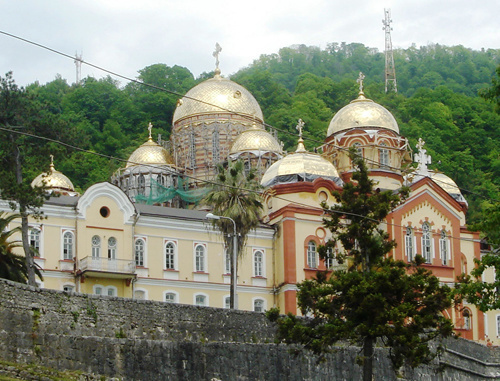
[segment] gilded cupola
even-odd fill
[[[281,155],[282,153],[282,148],[278,141],[268,131],[253,124],[253,125],[242,133],[235,141],[230,151],[231,155],[243,152],[253,152],[257,153],[272,152]]]
[[[135,150],[130,156],[126,165],[127,168],[138,165],[172,165],[173,161],[171,157],[165,148],[160,145],[152,140],[152,127],[151,122],[148,127],[149,132],[149,136],[148,140]]]
[[[304,123],[300,119],[297,128],[299,131],[299,139],[296,151],[287,155],[269,167],[262,178],[261,183],[262,187],[268,187],[273,185],[299,182],[311,182],[318,178],[330,179],[339,185],[342,183],[336,168],[332,163],[319,154],[308,152],[305,147],[302,137],[302,130]]]
[[[56,170],[54,164],[53,159],[53,155],[50,155],[51,159],[50,167],[49,172],[40,174],[32,181],[31,186],[34,187],[41,187],[45,186],[48,192],[53,193],[58,193],[71,195],[75,195],[77,194],[72,183],[69,178],[59,171]]]

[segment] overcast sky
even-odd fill
[[[352,0],[229,0],[210,1],[202,0],[0,0],[0,30],[38,43],[73,56],[76,52],[83,54],[83,60],[135,79],[138,70],[155,63],[185,66],[196,76],[214,69],[215,61],[212,55],[216,41],[222,46],[220,65],[223,75],[229,75],[250,64],[262,54],[276,53],[280,48],[296,44],[314,45],[323,49],[330,42],[357,42],[384,51],[383,8],[390,8],[392,15],[392,41],[394,47],[408,48],[413,42],[418,46],[436,43],[451,46],[460,44],[471,49],[500,48],[500,0],[374,0],[370,1]],[[38,80],[42,84],[52,81],[58,73],[70,83],[75,82],[75,66],[72,60],[0,33],[0,75],[13,70],[16,83],[25,85]],[[99,78],[105,75],[100,70],[82,65],[82,78],[89,75]]]

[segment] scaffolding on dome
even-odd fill
[[[166,187],[151,178],[150,181],[151,186],[149,187],[150,191],[148,196],[139,194],[135,197],[136,202],[147,204],[147,205],[162,204],[170,201],[177,196],[185,202],[197,204],[209,192],[209,188],[188,189],[188,182],[180,178],[178,180],[178,185],[174,186]]]

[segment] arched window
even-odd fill
[[[176,245],[172,242],[167,242],[165,245],[165,269],[171,270],[175,270],[175,263]]]
[[[441,231],[441,235],[439,240],[440,254],[440,255],[443,265],[447,265],[450,256],[449,249],[449,241],[445,230],[444,229]]]
[[[145,241],[142,239],[136,239],[135,244],[135,262],[136,266],[143,267],[145,262],[144,263],[145,255]]]
[[[468,309],[464,309],[463,314],[462,312],[464,322],[463,323],[463,329],[468,330],[472,329],[471,328],[471,317],[470,312]]]
[[[146,291],[144,290],[135,290],[134,293],[134,299],[139,300],[145,300],[147,299],[146,295]]]
[[[195,271],[200,272],[206,272],[206,250],[204,245],[198,244],[195,248]]]
[[[224,260],[224,264],[225,274],[230,274],[231,272],[231,253],[226,247],[225,251]]]
[[[163,176],[160,174],[158,175],[156,180],[159,185],[164,186],[165,186],[165,180],[164,176]]]
[[[74,257],[74,234],[69,231],[65,231],[63,235],[63,259],[66,260],[72,260]]]
[[[206,295],[202,294],[196,294],[195,297],[195,305],[200,306],[207,306],[208,304],[208,298]]]
[[[34,256],[40,256],[40,251],[41,231],[37,228],[31,228],[29,231],[29,235],[30,245],[31,247],[34,251]]]
[[[101,240],[99,236],[95,235],[92,238],[92,258],[98,258],[100,257],[101,247]]]
[[[307,251],[307,266],[314,269],[317,268],[317,256],[316,243],[313,241],[309,241]]]
[[[165,302],[168,303],[177,303],[177,297],[176,293],[172,292],[166,292],[164,298]]]
[[[332,269],[339,264],[336,258],[336,254],[338,254],[338,249],[335,249],[335,253],[333,249],[334,248],[329,247],[327,252],[327,256],[325,260],[325,267],[330,270]]]
[[[255,299],[253,305],[253,310],[256,312],[264,312],[265,308],[265,301],[261,299]]]
[[[387,147],[387,144],[383,143],[380,144],[379,153],[379,159],[380,167],[383,168],[385,167],[386,168],[390,166],[389,151]]]
[[[220,161],[220,135],[218,130],[217,129],[213,131],[212,136],[212,156],[213,164],[218,164]]]
[[[432,261],[432,240],[430,226],[428,222],[424,222],[422,226],[422,250],[423,254],[422,254],[424,258],[426,263],[431,263]]]
[[[352,147],[355,147],[356,153],[358,156],[363,157],[363,149],[361,147],[361,143],[357,142],[356,142],[352,144]]]
[[[263,277],[264,275],[264,263],[263,258],[264,260],[264,255],[262,251],[258,250],[254,252],[254,276],[257,277]]]
[[[143,174],[140,174],[138,177],[138,194],[143,195],[145,194],[145,178]]]
[[[409,262],[413,261],[415,256],[414,239],[413,230],[409,225],[406,229],[405,242],[405,250],[408,262]]]
[[[108,259],[116,259],[116,254],[117,242],[116,238],[112,237],[111,236],[108,240]]]

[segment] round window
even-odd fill
[[[101,216],[105,218],[109,217],[110,213],[110,211],[108,207],[103,206],[103,207],[100,208],[100,212]]]

